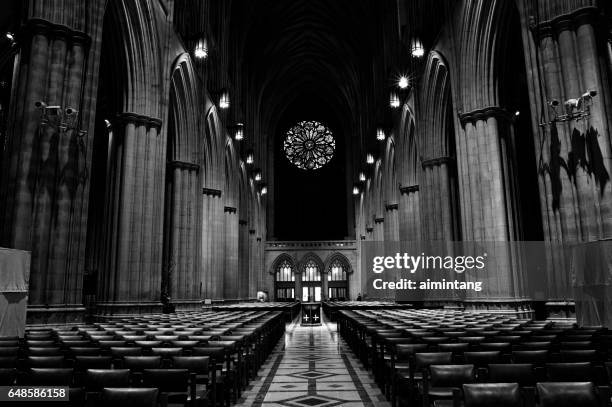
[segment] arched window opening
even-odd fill
[[[275,292],[277,301],[293,301],[295,298],[295,271],[293,265],[287,260],[283,260],[277,267],[275,275]]]
[[[347,267],[339,260],[335,260],[331,263],[328,275],[329,286],[328,289],[328,295],[330,300],[345,300],[347,297],[348,280],[347,275]]]

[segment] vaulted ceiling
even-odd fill
[[[390,58],[385,58],[384,36],[392,35],[393,1],[349,0],[301,0],[287,1],[265,0],[258,1],[238,0],[232,3],[231,26],[231,43],[236,45],[236,68],[241,78],[244,94],[261,107],[260,125],[264,131],[271,131],[288,106],[305,93],[315,93],[328,108],[346,124],[345,134],[359,135],[369,124],[362,121],[370,117],[375,121],[376,102],[386,91]]]

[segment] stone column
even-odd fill
[[[514,188],[515,180],[514,171],[512,134],[509,127],[510,115],[501,108],[491,107],[459,115],[464,132],[458,140],[458,159],[464,172],[460,175],[461,191],[469,191],[470,199],[462,200],[462,204],[470,206],[461,208],[463,212],[468,218],[463,220],[462,230],[467,240],[494,242],[505,242],[514,238],[517,234],[516,230],[518,226],[515,217],[518,197]],[[497,268],[486,270],[488,276],[477,276],[491,283],[488,290],[474,297],[486,297],[490,299],[513,299],[523,295],[517,290],[515,282],[520,269],[513,266],[513,258],[509,247],[503,246],[495,248],[495,253],[488,254],[496,257]],[[466,279],[473,276],[466,275]]]
[[[404,241],[419,240],[421,237],[421,227],[419,185],[400,186],[399,221],[399,237],[400,241]]]
[[[385,218],[388,220],[385,224],[385,241],[399,241],[399,217],[398,210],[399,206],[398,203],[391,203],[386,205],[385,206]]]
[[[186,307],[199,303],[201,293],[200,288],[203,282],[196,268],[198,258],[200,237],[198,231],[199,208],[198,181],[199,164],[175,160],[168,163],[169,178],[171,182],[167,190],[166,207],[167,224],[166,229],[166,245],[163,264],[164,280],[168,285],[166,289],[177,308],[181,308],[182,304]]]
[[[205,298],[213,300],[219,300],[223,299],[223,258],[224,254],[223,250],[224,240],[222,232],[224,219],[223,216],[222,191],[218,189],[208,188],[203,188],[202,225],[201,223],[202,237],[202,271],[205,282]]]
[[[109,169],[105,217],[106,221],[105,248],[101,277],[100,308],[103,313],[151,312],[160,310],[160,301],[162,265],[161,253],[163,249],[161,224],[163,199],[160,193],[163,189],[165,137],[160,136],[161,120],[133,113],[123,113],[118,116],[113,127],[113,136],[110,144],[108,165]],[[162,177],[159,176],[159,166],[161,166]]]
[[[323,302],[329,298],[329,279],[328,281],[330,269],[323,269],[321,273],[321,298]]]
[[[302,301],[302,274],[300,269],[296,265],[295,276],[295,299],[301,301]]]
[[[223,270],[223,300],[236,300],[239,296],[238,286],[239,282],[238,269],[238,222],[237,209],[233,207],[224,206],[225,232],[225,266]]]
[[[240,283],[239,288],[239,298],[245,301],[249,299],[250,285],[252,285],[252,281],[250,279],[249,265],[248,263],[250,258],[249,253],[250,246],[249,243],[248,224],[247,220],[240,219],[239,224],[239,274],[238,278]]]
[[[261,273],[259,265],[259,257],[257,252],[258,246],[255,237],[256,233],[256,229],[249,229],[248,234],[249,255],[248,260],[249,283],[248,292],[248,296],[251,298],[256,298],[257,291],[262,290],[262,292],[265,288],[262,284],[261,277]]]
[[[28,305],[28,319],[32,322],[61,323],[82,319],[81,291],[84,263],[85,242],[81,238],[85,232],[83,212],[87,214],[88,146],[89,142],[87,114],[84,110],[89,97],[84,88],[91,37],[86,33],[41,19],[33,18],[27,22],[20,40],[22,47],[16,62],[13,84],[13,92],[7,124],[7,143],[5,147],[2,172],[0,206],[0,246],[31,251],[30,287]]]

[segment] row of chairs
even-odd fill
[[[530,386],[535,389],[536,384],[548,381],[558,381],[560,371],[588,372],[590,374],[571,376],[582,381],[587,379],[594,384],[605,385],[609,384],[604,362],[609,359],[610,334],[605,329],[598,327],[579,328],[570,325],[564,326],[544,322],[515,319],[496,314],[472,313],[444,310],[340,310],[337,314],[339,330],[344,339],[355,352],[366,367],[372,369],[376,381],[393,405],[422,402],[429,407],[430,396],[423,390],[431,381],[430,367],[438,365],[457,366],[456,370],[465,372],[456,377],[454,389],[460,391],[462,385],[483,382],[500,381],[499,371],[532,370],[534,379],[530,381]],[[450,389],[445,396],[452,399]]]
[[[58,328],[38,328],[28,330],[24,338],[0,338],[0,380],[7,385],[17,384],[44,383],[54,371],[56,377],[71,388],[76,400],[80,400],[79,394],[85,394],[85,400],[103,400],[93,392],[87,390],[91,372],[128,375],[129,380],[97,388],[117,388],[155,387],[158,399],[163,404],[170,392],[180,394],[185,405],[195,405],[204,399],[209,399],[209,405],[227,405],[240,397],[240,393],[254,376],[284,332],[283,313],[274,311],[204,312],[127,316],[99,323]],[[159,386],[152,386],[160,376]]]

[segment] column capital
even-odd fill
[[[422,160],[421,164],[423,169],[424,168],[431,167],[449,163],[449,162],[453,161],[453,158],[449,156],[441,156],[443,157],[431,158],[433,159]]]
[[[492,117],[499,119],[504,119],[510,121],[512,120],[512,115],[504,108],[497,106],[490,106],[482,108],[473,110],[469,112],[459,112],[459,119],[463,127],[467,123],[474,123],[481,120],[486,120]]]
[[[419,185],[417,184],[413,185],[405,186],[400,186],[399,189],[401,194],[408,194],[419,191]]]
[[[205,188],[202,188],[202,192],[204,195],[221,197],[222,193],[222,191],[218,189],[207,188],[203,187]]]
[[[138,125],[157,128],[160,131],[162,123],[161,119],[153,118],[143,115],[137,113],[129,112],[125,112],[117,114],[116,118],[118,122],[123,124],[132,123]]]
[[[224,206],[224,212],[227,213],[233,213],[233,214],[237,213],[237,209],[236,207]]]
[[[191,171],[199,171],[200,167],[198,164],[177,160],[173,160],[173,161],[168,162],[168,166],[172,169],[185,169]]]
[[[239,225],[244,226],[246,226],[248,224],[247,220],[239,219]]]
[[[31,18],[26,24],[24,28],[24,33],[31,35],[44,35],[53,38],[63,38],[74,43],[80,43],[86,46],[89,46],[91,42],[91,37],[85,32],[74,30],[64,25],[56,24],[46,20],[38,18]]]
[[[385,207],[386,211],[398,210],[398,203],[392,203],[390,204],[386,204]]]
[[[374,221],[377,224],[383,223],[384,221],[384,217],[377,217],[379,218],[375,218]]]

